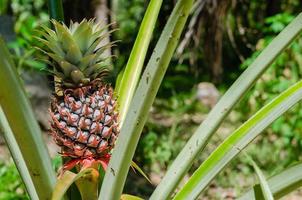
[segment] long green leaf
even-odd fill
[[[121,200],[143,200],[143,199],[136,196],[125,194],[123,194],[120,199]]]
[[[99,173],[97,169],[91,168],[91,170],[90,172],[83,175],[84,176],[79,176],[75,183],[76,183],[77,186],[80,192],[82,199],[83,200],[95,200],[98,198],[98,194],[99,186],[98,188],[99,177]]]
[[[271,191],[276,199],[280,198],[289,193],[302,186],[302,163],[300,163],[290,167],[287,169],[268,179],[268,181],[267,181]],[[257,189],[256,189],[258,185],[255,185],[254,187],[241,197],[237,199],[240,200],[255,200],[256,198],[255,194]]]
[[[99,174],[97,170],[93,168],[87,168],[77,173],[77,174],[67,170],[57,182],[54,189],[52,197],[52,200],[61,200],[64,196],[67,191],[75,181],[80,190],[81,192],[82,200],[92,200],[97,199],[97,195],[98,179]]]
[[[51,165],[50,158],[45,144],[43,141],[40,129],[32,111],[24,90],[12,60],[8,51],[4,44],[4,42],[0,37],[0,79],[2,81],[0,85],[0,104],[8,122],[14,135],[5,135],[11,152],[15,155],[14,160],[19,169],[22,168],[19,172],[21,173],[25,183],[31,182],[24,179],[28,177],[29,173],[39,199],[50,199],[55,180],[55,175]],[[28,188],[30,195],[34,193],[31,192],[32,189]],[[23,161],[25,161],[26,168],[25,170]],[[35,199],[36,195],[31,198]],[[14,153],[14,151],[18,151],[18,153]],[[28,187],[32,187],[31,183]]]
[[[218,128],[230,111],[239,100],[249,89],[284,49],[290,44],[293,39],[295,39],[302,29],[302,14],[300,14],[271,42],[256,59],[243,73],[234,83],[223,96],[209,114],[190,139],[174,161],[168,170],[161,182],[152,195],[150,200],[167,199],[175,189],[182,178],[191,166],[194,160],[205,147],[208,141]]]
[[[121,81],[119,86],[118,95],[120,125],[121,126],[124,120],[124,118],[128,110],[131,101],[139,80],[143,66],[145,58],[151,39],[152,33],[154,29],[160,8],[162,4],[162,0],[151,0],[147,9],[145,15],[143,19],[137,36],[129,58]]]
[[[262,172],[261,170],[255,162],[251,159],[252,164],[255,171],[258,177],[260,184],[261,191],[260,189],[259,192],[260,194],[257,195],[262,196],[258,199],[261,200],[259,199],[263,200],[261,199],[268,200],[274,200],[272,193],[270,190],[268,183],[265,178],[265,177]]]
[[[107,170],[105,176],[100,195],[100,199],[105,199],[112,200],[119,199],[123,188],[130,165],[142,130],[148,115],[150,109],[167,68],[175,49],[194,0],[179,0],[176,5],[160,37],[143,74],[130,106],[129,111],[126,116],[126,120],[121,128],[121,132],[119,137]]]
[[[31,198],[32,199],[38,199],[38,195],[36,191],[33,183],[31,179],[29,171],[26,165],[26,163],[23,157],[20,149],[11,129],[8,123],[1,107],[0,105],[0,129],[3,131],[5,140],[10,150],[10,152],[14,160],[15,160],[19,161],[15,163],[21,175],[23,180],[26,187],[27,192]]]
[[[257,136],[266,128],[276,119],[289,109],[295,104],[302,99],[302,81],[300,81],[294,85],[283,92],[274,99],[255,114],[247,121],[241,126],[237,129],[220,145],[217,148],[201,165],[193,174],[186,184],[180,190],[176,195],[174,199],[195,199],[206,187],[215,176],[236,156]]]

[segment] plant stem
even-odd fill
[[[56,179],[54,172],[51,166],[51,160],[44,142],[42,138],[41,132],[30,105],[12,60],[11,60],[9,52],[5,45],[3,40],[0,37],[0,80],[3,80],[0,86],[0,103],[9,125],[14,135],[6,135],[6,141],[8,142],[8,146],[13,155],[15,155],[14,160],[23,178],[28,178],[29,173],[31,180],[24,180],[25,183],[32,182],[32,184],[26,185],[30,195],[32,194],[31,190],[35,190],[39,199],[50,199],[52,190]],[[25,162],[26,167],[25,169],[23,161]],[[33,185],[35,188],[29,188]],[[34,195],[31,199],[35,199]]]
[[[62,1],[60,0],[48,0],[49,11],[50,19],[54,19],[61,22],[64,22],[64,15]]]
[[[160,8],[162,4],[162,0],[152,0],[149,4],[144,17],[141,25],[135,42],[123,74],[122,79],[118,88],[119,115],[120,119],[120,127],[121,127],[133,96],[139,80],[143,66],[145,58],[151,39]]]

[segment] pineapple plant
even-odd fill
[[[38,39],[47,46],[41,50],[51,57],[58,88],[53,98],[50,110],[52,128],[51,132],[57,144],[62,147],[61,154],[71,160],[65,166],[65,170],[80,163],[82,167],[99,163],[106,167],[115,140],[119,133],[116,106],[112,88],[104,83],[103,79],[107,71],[102,53],[110,44],[98,47],[103,35],[99,25],[84,20],[80,23],[72,24],[69,28],[53,20],[55,32],[44,26],[43,38]],[[205,119],[170,167],[161,182],[153,193],[150,199],[194,199],[203,192],[213,179],[230,162],[258,135],[278,117],[291,107],[302,99],[302,85],[301,81],[284,91],[228,136],[217,148],[200,166],[175,196],[171,196],[190,167],[194,159],[200,154],[227,114],[276,58],[302,31],[301,14],[286,27],[261,53],[246,71],[235,82]],[[51,199],[61,199],[70,185],[63,179],[59,179],[54,189],[55,176],[52,172],[50,160],[40,135],[38,126],[30,107],[8,50],[4,45],[4,41],[0,37],[0,79],[4,80],[0,86],[1,96],[0,100],[1,108],[0,117],[4,135],[24,181],[31,199],[50,199],[51,195],[57,197]],[[176,45],[187,17],[190,12],[193,1],[179,0],[176,5],[153,52],[137,87],[137,94],[133,98],[133,105],[138,102],[137,108],[129,107],[129,113],[135,112],[127,118],[121,136],[122,145],[118,144],[113,155],[112,164],[104,177],[98,199],[130,199],[130,195],[121,195],[130,163],[147,116]],[[262,180],[262,185],[275,190],[271,191],[277,198],[301,186],[297,181],[297,172],[302,171],[302,164],[300,163],[270,178],[268,182]],[[79,181],[78,188],[84,190],[82,199],[97,199],[98,191],[97,176],[93,168],[81,171],[77,176],[73,173],[66,173],[67,181]],[[261,192],[255,187],[241,199],[252,199]],[[142,47],[134,45],[134,58],[139,57]],[[139,33],[137,38],[145,38],[146,30]],[[143,30],[152,26],[148,23],[144,23]],[[129,62],[126,68],[133,66],[133,62]],[[95,195],[91,194],[93,190],[97,191]],[[85,198],[89,195],[95,198]],[[274,188],[275,184],[281,187]]]
[[[100,44],[105,37],[104,31],[106,27],[102,27],[99,23],[95,23],[94,20],[88,20],[84,19],[81,23],[71,23],[69,27],[52,19],[54,30],[42,25],[43,31],[40,31],[42,37],[37,39],[45,45],[39,49],[49,56],[51,60],[50,63],[54,68],[52,72],[55,77],[56,90],[51,101],[49,112],[51,116],[51,133],[57,145],[61,147],[60,155],[69,159],[62,168],[63,172],[72,168],[78,164],[82,169],[100,163],[105,170],[110,158],[110,153],[114,146],[117,137],[119,133],[118,124],[118,113],[116,107],[116,100],[113,95],[113,88],[104,82],[104,78],[108,72],[107,65],[103,53],[107,48],[112,46],[113,42],[105,45]]]

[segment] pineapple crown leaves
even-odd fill
[[[118,41],[110,42],[104,45],[100,43],[115,30],[105,31],[112,23],[102,27],[99,23],[95,23],[94,20],[88,20],[84,19],[81,23],[74,23],[72,21],[69,27],[62,23],[52,20],[51,21],[54,27],[54,31],[44,25],[41,25],[42,30],[36,30],[42,36],[35,38],[45,46],[41,48],[35,47],[50,57],[52,61],[50,64],[54,67],[54,71],[48,70],[60,79],[63,86],[68,87],[76,87],[86,85],[97,78],[101,78],[108,73],[108,64],[107,60],[112,57],[104,57],[103,54],[105,50],[112,47]]]

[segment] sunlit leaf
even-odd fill
[[[161,8],[162,0],[151,0],[147,9],[145,15],[143,19],[137,36],[125,69],[122,73],[122,77],[121,77],[117,92],[118,96],[119,109],[120,121],[120,126],[122,125],[125,116],[128,110],[140,77],[146,55],[151,39],[151,38],[155,25],[160,8]]]
[[[142,198],[132,195],[126,194],[122,194],[120,200],[144,200]]]
[[[121,132],[114,150],[103,182],[99,199],[103,198],[106,199],[116,199],[120,198],[130,165],[141,133],[151,107],[168,66],[176,47],[193,3],[193,0],[179,0],[176,4],[160,37],[142,76],[130,105],[129,110],[126,115],[125,120],[121,128]]]
[[[52,200],[61,200],[70,186],[75,182],[79,189],[82,197],[82,200],[95,199],[97,198],[98,186],[97,186],[99,174],[97,170],[93,168],[87,168],[76,174],[74,173],[69,171],[65,171],[63,175],[59,178],[55,186],[52,197]]]

